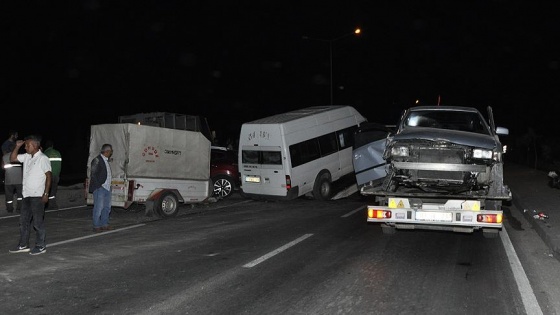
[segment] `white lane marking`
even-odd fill
[[[62,208],[54,210],[48,210],[44,211],[47,213],[48,212],[54,212],[70,210],[72,209],[83,208],[87,207],[87,205],[80,205],[82,206],[78,206]]]
[[[82,205],[80,206],[76,206],[72,207],[62,208],[55,210],[46,210],[45,213],[52,212],[64,211],[69,210],[80,208],[84,208],[88,206],[86,205]],[[15,217],[19,217],[21,215],[19,214],[12,214],[14,215],[9,215],[2,217],[0,217],[0,219],[6,219]]]
[[[347,217],[361,210],[364,210],[364,206],[361,206],[357,208],[346,214],[341,216],[343,218]]]
[[[297,239],[280,247],[279,248],[260,257],[244,265],[242,266],[246,268],[251,268],[264,261],[289,248],[306,239],[313,235],[314,234],[305,234]]]
[[[505,228],[505,226],[499,233],[509,261],[515,279],[527,314],[543,315],[543,314],[526,274],[521,264]]]
[[[147,224],[136,224],[138,225],[129,226],[113,230],[107,231],[102,232],[77,238],[47,244],[47,247],[51,247],[64,244],[73,242],[85,239],[96,237],[112,233],[114,233],[134,228],[140,227],[145,225]]]

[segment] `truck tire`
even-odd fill
[[[313,196],[315,200],[324,201],[328,200],[331,198],[332,188],[332,184],[330,179],[330,175],[327,173],[322,173],[316,178],[313,190]]]
[[[165,192],[157,199],[154,206],[157,213],[163,218],[168,218],[176,216],[178,214],[179,206],[178,199],[173,193],[169,192]]]

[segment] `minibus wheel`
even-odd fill
[[[329,200],[331,198],[332,188],[332,184],[330,179],[330,175],[327,173],[322,173],[316,178],[313,190],[313,195],[314,199],[318,200],[323,201]]]

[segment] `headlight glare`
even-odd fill
[[[391,149],[391,155],[394,156],[399,156],[403,157],[405,156],[409,156],[409,148],[404,146],[396,146]]]
[[[473,156],[474,158],[483,159],[492,159],[493,155],[493,151],[492,150],[474,149],[473,152]]]

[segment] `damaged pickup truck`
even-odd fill
[[[503,156],[505,149],[498,136],[508,134],[508,129],[495,126],[492,109],[488,107],[488,122],[476,108],[452,106],[417,106],[404,111],[399,122],[393,130],[385,131],[385,139],[380,139],[380,132],[370,133],[376,135],[369,143],[354,147],[353,161],[360,194],[374,201],[367,208],[367,222],[381,223],[383,234],[393,234],[398,229],[428,229],[470,233],[480,229],[486,238],[497,237],[503,222],[502,202],[512,200],[511,192],[503,180]]]

